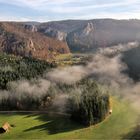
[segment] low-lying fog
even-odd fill
[[[60,83],[71,84],[76,82],[87,76],[91,77],[99,83],[107,87],[113,91],[115,91],[111,93],[119,95],[124,99],[129,100],[132,104],[135,107],[139,106],[140,90],[140,84],[138,81],[137,83],[132,80],[124,71],[127,70],[127,65],[122,61],[123,53],[123,52],[133,48],[139,47],[139,43],[135,42],[130,42],[132,43],[124,44],[125,45],[120,44],[117,46],[115,46],[98,50],[92,57],[92,61],[88,62],[86,66],[81,65],[75,66],[71,66],[63,68],[58,68],[54,69],[48,73],[44,74],[45,75],[44,77],[34,81],[34,80],[30,81],[24,80],[9,83],[9,89],[6,91],[0,91],[0,100],[7,98],[16,98],[20,99],[25,97],[26,95],[30,98],[41,98],[48,90],[51,85],[55,83]],[[57,98],[57,103],[61,104],[64,99],[65,98]],[[60,99],[61,101],[58,100]]]

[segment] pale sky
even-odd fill
[[[56,20],[75,19],[87,19],[104,18],[125,19],[140,19],[140,0],[120,0],[122,1],[116,0],[0,0],[0,20],[3,21],[40,21],[40,22]]]

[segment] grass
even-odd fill
[[[86,62],[88,62],[91,58],[91,56],[86,54],[72,54],[68,53],[70,54],[64,54],[58,55],[55,59],[55,63],[59,66],[64,66],[79,65],[86,64]]]
[[[56,60],[60,60],[59,61],[67,59],[71,59],[72,55],[71,53],[67,54],[61,54],[57,56],[56,55]]]
[[[114,139],[121,139],[125,136],[135,128],[137,119],[138,119],[138,115],[136,111],[135,112],[133,108],[131,108],[129,104],[118,100],[119,99],[114,99],[113,102],[113,111],[112,115],[107,118],[106,120],[99,124],[91,127],[85,128],[83,126],[71,121],[66,117],[62,116],[57,116],[45,114],[46,115],[32,114],[1,114],[0,117],[0,125],[1,125],[5,122],[9,122],[10,124],[14,124],[15,126],[16,127],[12,128],[10,132],[0,135],[0,139],[18,139],[16,140],[25,139],[52,139],[56,140],[59,139],[63,140],[70,139],[68,140],[77,139],[96,139],[94,140],[101,139],[111,140]]]

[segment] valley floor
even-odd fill
[[[128,103],[125,103],[117,99],[113,99],[113,112],[111,116],[106,119],[106,120],[99,124],[88,128],[83,127],[83,126],[69,120],[70,119],[66,116],[59,115],[39,114],[23,114],[12,113],[4,114],[0,114],[0,125],[1,127],[3,123],[7,122],[10,124],[15,126],[8,132],[4,134],[0,134],[0,139],[13,139],[17,140],[24,139],[43,139],[52,139],[57,140],[59,139],[64,140],[69,139],[67,140],[76,139],[93,139],[91,140],[96,139],[94,140],[101,139],[111,140],[114,139],[123,139],[129,137],[128,134],[132,134],[131,133],[136,126],[138,119],[138,113],[131,108]]]

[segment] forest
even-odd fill
[[[27,57],[18,57],[13,55],[9,55],[2,53],[0,55],[0,89],[6,89],[7,87],[8,82],[13,81],[24,79],[28,79],[35,78],[39,76],[43,75],[44,72],[49,70],[51,68],[55,67],[55,64],[49,63],[46,61],[41,60],[33,58]]]
[[[22,58],[18,59],[7,55],[1,55],[1,65],[3,65],[5,69],[1,69],[1,71],[4,71],[7,76],[3,75],[4,85],[0,88],[7,89],[1,93],[0,108],[1,111],[18,110],[23,111],[32,110],[57,112],[60,108],[62,113],[67,113],[70,115],[70,119],[77,121],[82,124],[88,126],[95,124],[104,120],[109,113],[110,107],[110,100],[109,91],[105,90],[101,85],[97,84],[94,80],[87,77],[75,83],[68,84],[64,83],[51,83],[51,86],[48,87],[48,90],[42,89],[38,79],[43,76],[43,72],[46,72],[55,67],[54,65],[46,63],[47,62],[28,58]],[[11,81],[15,80],[19,81],[23,78],[30,81],[30,85],[29,89],[24,91],[17,88],[23,86],[27,84],[27,82],[23,83],[16,84],[16,86],[10,85]],[[58,106],[54,106],[55,100],[60,100]],[[41,90],[42,90],[42,93],[35,92],[35,90]],[[30,88],[35,88],[36,89],[29,92]],[[64,106],[60,102],[65,102]],[[7,75],[7,73],[11,73],[11,75]],[[60,99],[61,96],[65,98]],[[44,84],[47,84],[46,80]],[[38,96],[37,94],[42,94]],[[2,79],[1,84],[2,86]]]

